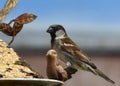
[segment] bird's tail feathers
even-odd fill
[[[115,82],[108,77],[101,71],[99,69],[95,69],[95,70],[98,76],[99,75],[100,76],[109,82],[113,84],[115,84]]]
[[[113,84],[115,84],[115,82],[108,77],[101,71],[98,69],[96,68],[98,67],[94,68],[89,65],[87,65],[87,71],[89,71],[96,75],[98,75],[103,78],[109,82]]]
[[[90,67],[89,68],[88,66],[87,71],[91,72],[95,75],[98,75],[94,69]]]

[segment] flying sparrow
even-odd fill
[[[51,36],[51,45],[52,49],[56,50],[57,53],[60,60],[64,61],[65,63],[69,63],[69,66],[78,70],[82,70],[80,69],[85,70],[91,72],[96,75],[98,75],[105,79],[106,80],[114,84],[115,82],[113,81],[108,77],[93,64],[95,63],[92,63],[89,57],[74,43],[68,36],[66,32],[66,31],[62,25],[51,25],[47,30],[48,34],[49,32]]]
[[[0,31],[1,31],[5,34],[9,36],[12,36],[12,40],[10,41],[8,45],[9,45],[13,42],[15,37],[22,29],[24,24],[26,24],[31,22],[37,18],[37,16],[33,14],[23,13],[25,14],[23,14],[19,16],[15,19],[11,20],[8,24],[6,23],[0,23]],[[13,26],[9,25],[12,23],[13,23]]]

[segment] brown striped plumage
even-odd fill
[[[31,22],[37,18],[37,16],[33,14],[32,14],[25,13],[21,15],[16,18],[17,19],[11,20],[15,22],[16,22],[20,24],[26,24]]]
[[[23,25],[28,23],[31,22],[36,19],[37,16],[33,14],[31,14],[25,13],[21,15],[15,19],[11,20],[8,24],[4,23],[1,23],[0,26],[0,31],[1,31],[5,34],[9,36],[12,36],[12,40],[9,42],[9,46],[14,40],[14,37],[20,32],[23,27]],[[11,23],[13,23],[13,27],[10,26]]]
[[[101,77],[110,82],[113,84],[116,82],[113,81],[102,72],[98,69],[86,54],[71,40],[68,36],[63,26],[59,25],[52,25],[48,28],[47,32],[50,33],[51,37],[51,43],[52,49],[56,50],[58,54],[59,59],[60,59],[66,63],[71,63],[68,65],[78,70],[80,70],[80,69],[88,71],[93,73],[93,74],[101,76]]]
[[[9,36],[13,36],[13,29],[10,25],[5,23],[1,23],[0,26],[0,31],[1,31],[5,34]]]
[[[50,79],[54,79],[63,81],[67,80],[68,76],[67,73],[62,66],[57,63],[58,62],[57,59],[58,58],[57,53],[55,50],[49,50],[46,55],[47,61],[47,70],[46,70],[48,78]]]

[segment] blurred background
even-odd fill
[[[15,37],[15,41],[12,43],[11,47],[14,48],[17,53],[26,60],[27,63],[31,65],[34,69],[47,78],[45,70],[46,70],[46,62],[45,55],[49,48],[50,50],[50,36],[46,31],[49,26],[53,24],[60,24],[64,26],[65,27],[68,34],[71,39],[80,46],[80,48],[90,56],[92,60],[98,67],[100,69],[107,75],[117,83],[117,85],[120,85],[120,62],[119,64],[120,58],[120,23],[120,10],[119,12],[120,4],[119,6],[120,2],[119,0],[47,0],[49,1],[41,0],[36,0],[38,1],[30,0],[19,0],[18,4],[10,13],[3,22],[7,23],[11,20],[15,18],[24,13],[32,13],[38,16],[36,20],[31,23],[24,25],[24,26],[21,32]],[[113,86],[113,85],[98,77],[88,72],[82,71],[80,71],[73,75],[73,78],[65,82],[65,86]],[[11,39],[11,37],[7,36],[4,34],[0,32],[0,39],[2,39],[6,42],[8,43]],[[1,0],[0,5],[0,9],[2,9],[4,5],[7,0]]]

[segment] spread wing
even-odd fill
[[[70,38],[66,37],[62,39],[61,40],[61,48],[64,54],[70,57],[74,58],[78,61],[81,61],[91,66],[91,67],[96,69],[96,67],[92,62],[91,64],[90,60],[86,54],[85,53],[84,54],[82,50],[78,48],[78,47]]]

